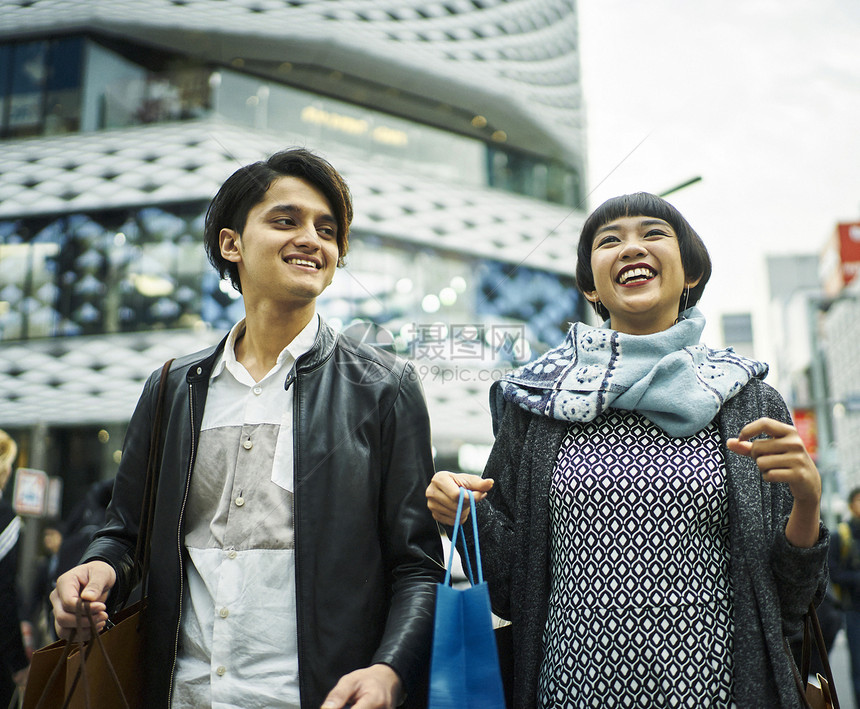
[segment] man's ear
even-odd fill
[[[219,243],[221,256],[229,261],[236,262],[241,261],[241,235],[233,229],[223,228],[219,233]]]

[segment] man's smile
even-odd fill
[[[284,259],[285,263],[292,265],[296,265],[311,268],[318,270],[322,268],[322,265],[319,261],[303,257],[289,257]]]

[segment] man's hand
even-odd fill
[[[390,666],[383,664],[376,664],[369,667],[354,671],[342,677],[328,695],[320,709],[343,709],[347,707],[354,709],[394,709],[402,700],[402,683],[400,677]]]
[[[489,478],[484,478],[471,474],[457,474],[447,471],[441,471],[436,473],[426,491],[427,504],[430,511],[435,520],[445,525],[454,526],[461,487],[471,490],[476,502],[484,498],[495,482]],[[465,501],[461,517],[461,523],[465,522],[469,514],[470,507]]]
[[[90,602],[90,612],[100,632],[108,619],[105,602],[109,592],[116,582],[116,573],[112,566],[102,561],[92,561],[85,564],[75,567],[58,578],[55,589],[51,592],[50,597],[53,608],[57,636],[67,641],[77,626],[76,611],[78,599]],[[90,630],[88,622],[81,622],[83,639],[89,639]]]

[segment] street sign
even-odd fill
[[[39,470],[24,468],[19,468],[16,473],[13,497],[13,506],[17,514],[21,515],[41,517],[45,515],[47,504],[47,494],[49,482],[47,473]]]

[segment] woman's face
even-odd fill
[[[684,289],[697,283],[698,279],[688,281],[685,276],[677,236],[671,225],[660,219],[644,216],[616,218],[596,230],[592,245],[591,260],[595,289],[585,296],[592,302],[599,300],[609,312],[611,327],[621,332],[637,335],[651,334],[671,327],[678,317],[679,305]]]

